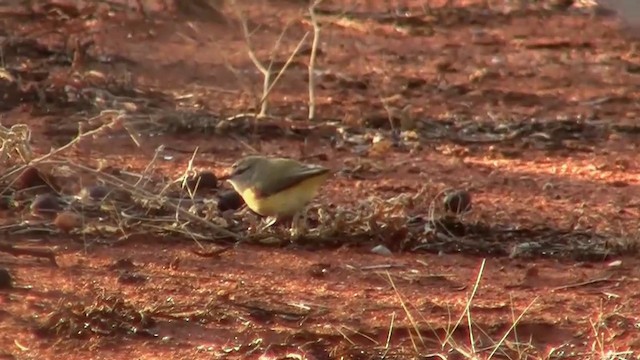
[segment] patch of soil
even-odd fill
[[[581,5],[561,6],[546,1],[518,5],[479,1],[406,1],[395,7],[380,1],[345,3],[327,0],[318,5],[317,18],[323,25],[316,67],[316,108],[313,121],[308,118],[308,69],[312,32],[307,3],[288,1],[194,3],[189,9],[169,2],[54,2],[29,8],[1,5],[3,65],[0,75],[2,138],[9,146],[30,145],[6,154],[15,165],[22,156],[41,156],[85,133],[85,138],[37,165],[47,182],[18,187],[10,174],[19,168],[3,165],[0,219],[0,270],[10,275],[11,285],[0,289],[0,357],[68,358],[202,358],[407,359],[436,354],[459,360],[475,352],[479,358],[597,358],[614,353],[624,357],[639,349],[637,308],[640,297],[636,235],[640,196],[638,150],[638,56],[633,40],[620,31],[614,17]],[[231,196],[228,185],[214,181],[200,189],[176,180],[192,165],[189,180],[205,170],[219,176],[239,157],[253,153],[292,157],[336,170],[313,204],[309,222],[318,228],[340,223],[339,232],[310,234],[292,243],[276,232],[260,237],[249,236],[256,216],[236,217],[237,197],[224,206],[208,201]],[[263,80],[249,55],[239,16],[245,18],[255,59],[281,70],[307,30],[311,32],[269,95],[268,116],[256,120]],[[30,206],[36,196],[54,196],[74,223],[39,215]],[[471,211],[447,215],[443,198],[454,189],[471,194]],[[177,206],[147,200],[160,191]],[[220,232],[218,226],[243,237],[242,242]],[[99,195],[89,197],[88,189],[102,189]],[[367,210],[367,221],[353,219]],[[116,181],[137,185],[133,191]]]

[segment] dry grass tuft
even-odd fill
[[[114,296],[101,296],[96,298],[90,305],[82,302],[63,302],[59,304],[58,308],[47,315],[37,326],[37,334],[44,336],[52,336],[85,339],[95,336],[115,336],[120,335],[129,336],[133,335],[154,338],[158,336],[152,331],[156,321],[147,311],[136,308],[121,298]]]

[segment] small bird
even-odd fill
[[[282,158],[273,158],[262,156],[252,155],[244,158],[233,164],[228,175],[222,177],[219,179],[229,181],[251,210],[259,215],[274,218],[264,228],[285,220],[292,220],[292,230],[296,230],[300,214],[306,206],[317,194],[321,186],[330,174],[330,169],[321,166],[304,164],[292,159]]]

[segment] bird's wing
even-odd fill
[[[256,196],[265,198],[296,185],[310,178],[328,173],[330,170],[326,168],[318,166],[309,166],[303,165],[296,173],[285,177],[279,176],[275,176],[267,179],[263,179],[260,181],[256,181],[255,186]]]

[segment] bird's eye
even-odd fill
[[[232,172],[235,176],[236,175],[240,174],[244,172],[248,169],[248,166],[246,166],[234,165],[232,168]]]

